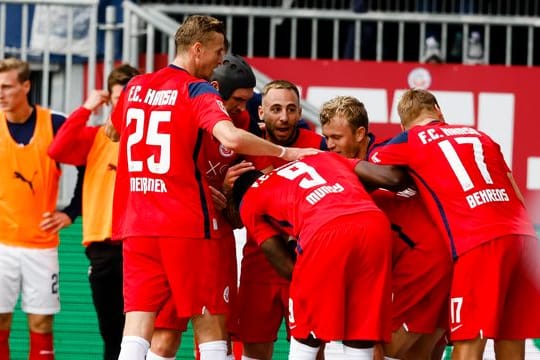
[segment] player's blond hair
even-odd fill
[[[213,17],[204,15],[192,15],[187,18],[178,29],[175,35],[175,42],[177,53],[181,53],[187,50],[192,45],[197,42],[204,44],[211,40],[216,33],[221,34],[225,37],[225,31],[223,22]]]
[[[0,73],[2,73],[13,70],[16,70],[18,75],[18,81],[21,83],[30,80],[30,71],[29,64],[26,62],[16,58],[8,58],[0,61]]]
[[[296,95],[299,106],[300,95],[299,91],[296,85],[291,82],[287,80],[275,80],[266,84],[263,88],[261,94],[263,98],[267,95],[270,90],[275,89],[283,89],[293,91]]]
[[[359,128],[363,127],[368,130],[369,119],[364,104],[354,97],[350,96],[337,96],[323,104],[319,117],[322,126],[330,123],[333,118],[337,116],[340,116],[346,119],[353,133]]]
[[[408,89],[402,96],[397,106],[397,111],[403,125],[406,129],[416,119],[423,114],[438,118],[440,115],[439,105],[434,95],[427,90],[417,89]]]

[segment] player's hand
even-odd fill
[[[225,176],[223,186],[223,192],[229,195],[232,190],[233,185],[237,178],[246,172],[250,170],[255,170],[255,168],[251,162],[243,161],[230,167],[229,168]]]
[[[321,150],[312,148],[303,148],[287,147],[286,149],[285,147],[285,152],[281,158],[287,161],[292,161],[301,159],[307,156],[314,155],[315,155],[321,152]]]
[[[40,226],[41,230],[51,233],[56,233],[65,227],[69,226],[72,222],[70,218],[66,213],[59,211],[55,211],[53,212],[45,212],[42,217],[42,221],[40,222]]]
[[[105,90],[93,90],[90,94],[86,100],[83,105],[83,107],[91,111],[94,111],[101,106],[105,104],[108,104],[110,100],[110,96],[108,92]]]
[[[216,210],[221,211],[226,208],[227,204],[227,198],[222,192],[215,188],[211,186],[209,186],[211,193],[212,199],[215,206]]]

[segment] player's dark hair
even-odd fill
[[[112,70],[107,79],[107,89],[109,93],[112,93],[112,87],[115,85],[120,85],[124,86],[135,76],[141,74],[139,70],[126,63],[124,63]]]
[[[240,176],[238,178],[235,182],[232,191],[232,197],[235,205],[238,209],[243,197],[248,190],[251,186],[259,177],[263,175],[262,171],[256,170],[251,170],[246,172]]]
[[[228,54],[224,58],[222,64],[215,69],[211,78],[211,81],[217,81],[219,85],[219,92],[223,100],[228,100],[236,89],[245,88],[254,88],[256,85],[256,78],[250,66],[240,55]]]

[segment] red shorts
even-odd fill
[[[289,313],[289,320],[292,336],[300,339],[307,338],[310,334],[325,341],[336,340],[360,340],[389,341],[391,332],[390,308],[391,304],[391,240],[390,225],[384,214],[377,212],[367,212],[339,217],[333,220],[323,226],[309,242],[308,247],[298,255],[290,288]]]
[[[452,341],[469,340],[479,337],[500,340],[515,340],[540,337],[540,247],[537,239],[529,236],[509,235],[485,243],[461,255],[455,263],[450,306],[450,335]]]
[[[159,311],[154,322],[154,328],[177,330],[183,332],[187,330],[187,326],[190,319],[188,318],[180,318],[177,316],[175,302],[170,297]]]
[[[238,334],[238,339],[245,343],[273,342],[277,340],[277,335],[283,319],[287,319],[288,313],[289,289],[289,285],[280,283],[270,283],[242,282],[239,289],[238,308],[239,323]]]
[[[435,226],[430,230],[423,226],[424,231],[420,233],[407,234],[415,243],[414,248],[408,247],[393,258],[392,283],[393,300],[392,305],[392,331],[398,330],[402,326],[410,332],[428,334],[433,333],[436,328],[448,328],[448,303],[452,278],[453,265],[449,249]],[[397,248],[405,242],[394,233],[393,247]]]
[[[219,280],[219,272],[220,250],[219,239],[147,237],[134,237],[123,240],[124,272],[124,307],[126,312],[135,311],[157,312],[165,303],[170,296],[174,299],[177,315],[181,318],[189,318],[195,315],[200,315],[206,310],[213,314],[226,314],[228,309],[227,301],[228,291]]]

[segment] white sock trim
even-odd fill
[[[343,345],[343,350],[345,355],[345,359],[371,360],[373,359],[374,349],[373,347],[367,348],[354,348],[349,346]]]
[[[150,351],[149,349],[146,356],[146,360],[175,360],[176,358],[176,356],[170,357],[164,357],[156,354],[152,352],[151,348]]]
[[[290,343],[289,360],[315,360],[320,347],[312,347],[304,344],[300,342],[293,337],[291,337]]]
[[[198,345],[200,354],[200,359],[203,360],[222,360],[220,359],[227,360],[227,355],[228,349],[226,340],[218,340],[216,341],[211,341],[203,343]]]
[[[141,337],[137,336],[125,336],[122,338],[121,349],[118,360],[144,360],[151,344],[145,339]]]

